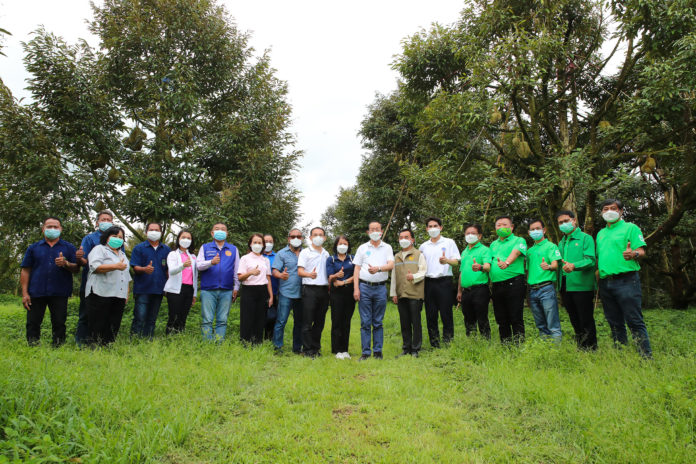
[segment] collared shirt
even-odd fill
[[[353,261],[354,257],[350,255],[346,254],[344,259],[342,262],[337,255],[331,256],[327,258],[326,263],[326,272],[327,280],[330,275],[338,273],[342,268],[344,273],[343,278],[338,278],[337,280],[345,281],[349,279],[353,276],[354,272],[354,265]]]
[[[298,257],[289,246],[287,246],[277,253],[271,268],[278,270],[281,273],[287,269],[289,276],[287,280],[279,279],[279,293],[287,298],[297,299],[301,297],[301,279],[297,273],[298,261]]]
[[[305,272],[311,272],[316,269],[317,276],[314,280],[308,277],[302,277],[302,285],[319,285],[323,286],[328,285],[328,281],[326,273],[326,261],[329,256],[328,252],[322,248],[319,252],[311,246],[302,250],[298,258],[298,268],[300,267],[304,268]]]
[[[52,246],[44,239],[30,245],[26,251],[21,264],[21,268],[31,268],[28,289],[30,297],[61,296],[68,297],[72,294],[73,284],[73,273],[66,269],[56,265],[55,260],[62,253],[64,258],[71,263],[76,263],[76,248],[70,243],[60,239]]]
[[[629,240],[632,250],[646,246],[643,235],[637,225],[620,220],[611,225],[608,225],[604,228],[600,230],[597,236],[597,254],[599,274],[600,278],[604,278],[611,275],[640,270],[640,264],[635,260],[624,260],[623,253],[627,247]]]
[[[382,267],[386,266],[388,262],[394,262],[394,255],[391,246],[382,241],[375,247],[371,242],[366,242],[359,247],[353,260],[354,265],[361,266],[359,279],[369,282],[383,282],[388,279],[389,273],[384,271],[373,274],[369,274],[368,267],[371,265],[375,267]]]
[[[233,245],[225,241],[222,246],[218,246],[215,240],[204,244],[200,248],[196,262],[197,268],[199,272],[201,283],[201,290],[238,290],[240,283],[238,279],[238,268],[240,259],[238,249]],[[220,261],[217,265],[212,265],[212,261],[216,255],[220,255]]]
[[[98,230],[87,235],[82,239],[81,244],[84,254],[84,259],[88,259],[88,256],[92,249],[100,244],[100,240],[102,232]],[[81,285],[84,286],[86,282],[89,270],[89,262],[87,265],[83,266],[82,273],[82,281]],[[120,249],[125,251],[123,245]]]
[[[561,260],[561,255],[559,249],[555,244],[544,238],[539,242],[532,246],[528,251],[527,257],[528,263],[528,284],[533,285],[548,281],[556,283],[557,277],[557,271],[551,270],[545,270],[541,268],[542,258],[549,266],[553,261],[557,261]]]
[[[128,266],[123,270],[114,270],[109,272],[97,274],[95,271],[99,266],[106,264],[117,264],[122,260],[128,265],[128,260],[123,250],[119,250],[118,254],[113,252],[110,248],[104,245],[98,245],[92,249],[88,256],[89,266],[89,270],[87,282],[85,290],[85,297],[92,293],[104,297],[113,297],[124,299],[128,298],[128,284],[131,279]]]
[[[192,264],[191,266],[182,268],[181,275],[182,273],[182,284],[193,285],[193,269],[195,266],[195,256],[190,257],[186,252],[178,251],[182,263],[189,259],[190,259]]]
[[[425,255],[427,263],[427,268],[426,277],[433,278],[452,276],[453,274],[451,265],[447,264],[440,264],[439,259],[444,255],[447,259],[456,260],[460,260],[460,253],[457,246],[453,240],[440,235],[436,243],[429,240],[420,245],[419,250]]]
[[[462,288],[468,288],[475,285],[489,284],[489,276],[487,272],[481,271],[473,271],[472,266],[475,258],[477,264],[491,263],[492,259],[490,249],[479,241],[472,247],[466,246],[461,255],[460,270],[460,283]]]
[[[569,234],[564,236],[559,243],[559,248],[563,260],[575,266],[574,272],[568,273],[561,270],[561,275],[565,277],[566,281],[566,291],[590,291],[594,290],[596,285],[595,274],[596,257],[595,244],[593,238],[576,227],[574,231]]]
[[[271,272],[271,277],[272,291],[274,295],[278,295],[278,291],[279,283],[277,278],[272,276]],[[276,253],[272,251],[271,253],[264,253],[264,255],[269,261],[272,270],[272,266],[276,255]]]
[[[263,255],[258,255],[252,252],[251,252],[241,257],[237,271],[238,275],[247,273],[257,267],[261,272],[258,276],[251,275],[240,284],[243,285],[267,285],[269,277],[271,273],[271,266],[269,260]]]
[[[149,241],[144,241],[134,247],[131,253],[130,266],[147,267],[151,261],[154,270],[151,274],[143,273],[136,273],[134,277],[133,294],[163,294],[165,284],[168,278],[167,271],[167,258],[171,250],[168,246],[161,243],[155,248]]]
[[[490,276],[491,282],[501,282],[524,274],[524,258],[527,254],[527,245],[524,239],[514,235],[510,235],[505,239],[499,238],[490,244],[491,258],[492,258]],[[521,254],[514,262],[505,269],[501,269],[498,265],[498,259],[504,262],[515,249],[519,250]]]
[[[412,255],[415,249],[413,248],[405,252],[403,249],[396,254],[395,258],[402,254],[404,262],[396,263],[395,261],[395,266],[391,273],[390,292],[390,297],[397,296],[396,291],[397,287],[396,278],[396,266],[401,265],[407,260],[409,255]],[[412,274],[413,276],[413,283],[417,283],[421,281],[425,278],[427,270],[427,261],[424,254],[421,251],[418,261],[418,272]]]

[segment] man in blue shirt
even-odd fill
[[[216,223],[211,230],[212,241],[201,246],[196,262],[200,277],[201,287],[201,310],[202,316],[201,329],[203,337],[209,340],[215,340],[222,341],[225,337],[228,317],[231,304],[237,297],[240,283],[237,274],[239,262],[239,253],[237,248],[226,241],[227,235],[227,226],[223,223]],[[215,323],[215,327],[213,332],[213,319]]]
[[[73,284],[73,274],[79,271],[79,267],[76,262],[76,249],[72,244],[59,238],[62,231],[62,225],[60,219],[53,217],[49,217],[44,220],[42,228],[44,239],[34,243],[28,247],[21,265],[20,283],[22,290],[22,302],[27,311],[26,336],[29,345],[38,345],[40,338],[40,331],[47,306],[50,312],[52,328],[52,340],[53,346],[59,346],[65,342],[66,332],[67,302],[72,292]]]
[[[131,331],[131,335],[152,338],[154,335],[156,322],[164,291],[164,287],[168,277],[167,268],[167,257],[171,250],[168,246],[161,243],[162,227],[159,223],[147,223],[146,228],[147,240],[135,246],[131,253],[130,263],[134,271],[134,282],[133,286],[134,302],[134,310]]]
[[[272,267],[272,275],[279,279],[278,296],[278,307],[276,323],[274,328],[273,343],[277,351],[281,351],[284,344],[284,330],[292,308],[294,324],[293,329],[293,352],[300,355],[302,346],[302,317],[303,309],[301,295],[301,279],[298,273],[297,265],[303,239],[303,233],[298,229],[292,229],[288,235],[288,245],[276,254]]]
[[[271,276],[271,280],[273,297],[273,305],[267,310],[266,324],[264,330],[264,340],[272,340],[277,315],[278,295],[278,278]],[[271,266],[272,267],[276,254],[273,250],[274,244],[274,237],[270,234],[266,234],[264,237],[265,246],[264,251],[264,256],[268,259]]]
[[[113,213],[108,210],[104,210],[97,213],[96,230],[85,236],[82,241],[81,245],[76,254],[78,264],[83,268],[79,293],[80,300],[77,327],[75,335],[75,340],[78,345],[86,343],[89,334],[87,320],[85,289],[89,268],[87,257],[93,248],[98,245],[102,232],[113,226]]]

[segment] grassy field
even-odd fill
[[[186,335],[164,338],[162,334],[166,310],[161,313],[155,342],[132,342],[126,337],[133,313],[126,313],[121,338],[111,350],[78,350],[72,342],[59,349],[51,349],[46,319],[43,346],[31,349],[24,344],[24,311],[17,299],[5,296],[0,304],[0,462],[206,463],[211,462],[414,462],[503,462],[696,463],[696,312],[662,310],[645,312],[656,358],[651,363],[641,360],[634,349],[612,349],[603,317],[598,313],[600,349],[597,353],[577,353],[569,335],[560,347],[551,346],[532,335],[522,347],[502,347],[499,342],[464,338],[461,313],[457,313],[455,341],[449,348],[424,352],[420,359],[400,358],[400,335],[396,308],[390,304],[385,321],[385,360],[359,363],[359,319],[356,311],[351,338],[352,361],[338,361],[329,354],[329,326],[324,330],[324,356],[314,361],[293,355],[275,356],[270,344],[248,350],[238,343],[238,307],[232,308],[230,339],[220,346],[200,342],[198,334],[199,315],[195,306]],[[76,301],[71,301],[69,332],[74,330]],[[573,331],[562,312],[564,335]],[[527,312],[527,333],[537,332]]]

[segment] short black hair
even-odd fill
[[[555,217],[557,220],[560,216],[567,215],[571,218],[575,218],[576,217],[574,213],[572,211],[568,210],[561,210],[556,213]]]
[[[264,243],[265,241],[265,237],[271,237],[271,239],[272,239],[274,243],[275,241],[275,240],[272,234],[268,233],[264,234]]]
[[[477,230],[478,234],[482,234],[483,230],[481,225],[477,223],[471,223],[467,225],[466,225],[464,229],[465,233],[469,228],[474,228]]]
[[[49,216],[45,217],[42,223],[42,225],[45,225],[46,221],[49,220],[56,220],[58,221],[60,226],[62,227],[62,222],[60,218],[53,216]]]
[[[319,226],[314,226],[310,231],[310,236],[312,235],[313,231],[318,229],[320,230],[326,235],[325,229]]]
[[[218,222],[213,223],[211,227],[211,231],[213,230],[216,225],[222,225],[226,227],[228,226],[223,222],[218,221]]]
[[[404,228],[399,231],[399,235],[404,232],[409,232],[411,238],[415,238],[414,237],[413,231],[409,228],[407,227],[405,228]]]
[[[351,250],[351,244],[349,239],[344,235],[338,235],[334,241],[333,248],[334,254],[338,255],[337,247],[340,240],[342,239],[348,242],[348,248],[346,252],[346,254],[350,254]]]
[[[372,220],[368,222],[367,229],[369,230],[370,225],[374,223],[376,223],[380,225],[380,229],[382,226],[382,225],[380,221],[376,220]]]
[[[511,216],[507,215],[501,215],[497,217],[496,217],[494,221],[494,223],[496,223],[501,219],[507,219],[512,223],[514,224],[514,222]]]
[[[622,210],[624,209],[623,203],[620,200],[616,199],[605,199],[600,205],[600,210],[609,205],[616,204],[619,209]]]
[[[145,232],[149,231],[149,227],[152,225],[156,225],[159,227],[159,231],[162,232],[163,230],[162,226],[160,223],[156,222],[149,222],[146,224],[145,231]]]
[[[118,226],[113,226],[103,231],[100,237],[100,244],[102,245],[106,245],[109,238],[109,237],[120,234],[119,233],[119,232],[123,234],[125,240],[125,233],[124,229]]]
[[[530,226],[538,222],[541,224],[542,228],[546,227],[544,222],[542,219],[538,218],[534,218],[528,223],[528,227],[532,227]]]
[[[429,223],[429,222],[433,221],[437,223],[441,228],[442,226],[442,221],[441,219],[437,217],[431,216],[432,217],[428,217],[425,222],[426,228]]]
[[[179,249],[180,243],[180,238],[183,233],[189,233],[191,237],[191,244],[189,247],[189,251],[193,249],[194,249],[195,243],[193,238],[193,234],[190,230],[186,229],[182,229],[177,235],[175,245],[176,245],[176,249]]]
[[[264,237],[261,233],[252,233],[248,241],[248,248],[250,252],[251,250],[251,246],[252,242],[255,237],[260,237],[263,245],[264,242],[265,244]]]

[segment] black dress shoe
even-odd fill
[[[383,357],[382,352],[374,352],[374,358],[377,359],[383,359]]]
[[[419,357],[419,352],[417,351],[413,351],[415,352],[410,353],[412,357],[417,358]]]
[[[359,359],[359,361],[364,361],[370,358],[370,355],[367,355],[363,354]]]

